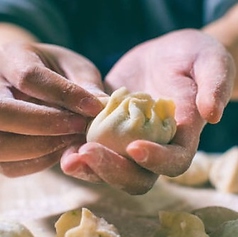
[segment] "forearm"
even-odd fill
[[[238,100],[238,29],[237,25],[238,21],[238,4],[237,4],[220,19],[210,24],[203,28],[204,32],[209,34],[219,40],[226,48],[231,54],[233,57],[235,64],[237,73],[236,74],[234,88],[231,100]]]
[[[31,33],[25,29],[19,26],[13,24],[7,23],[2,22],[1,24],[0,22],[0,46],[4,44],[12,41],[17,42],[35,42],[39,40]]]

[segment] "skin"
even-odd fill
[[[37,43],[37,39],[30,37],[29,33],[12,25],[0,25],[0,27],[7,39],[1,38],[2,46],[0,50],[1,58],[1,66],[0,89],[1,98],[0,109],[0,118],[1,122],[0,129],[0,137],[1,151],[0,156],[2,173],[8,176],[16,176],[12,165],[11,171],[8,175],[8,170],[9,162],[15,163],[16,174],[20,172],[18,167],[22,167],[21,160],[24,162],[27,173],[33,173],[51,166],[56,163],[55,156],[55,152],[65,149],[74,142],[82,145],[85,141],[85,131],[87,124],[103,107],[98,98],[107,95],[103,92],[103,87],[100,74],[95,66],[85,58],[69,50],[55,46]],[[17,36],[18,41],[14,41]],[[61,156],[58,156],[58,162]]]
[[[232,56],[235,64],[236,72],[238,71],[238,33],[237,29],[238,15],[238,4],[237,4],[221,18],[214,22],[208,25],[202,29],[203,32],[213,37],[223,44],[228,51]],[[233,90],[231,98],[232,101],[237,101],[238,99],[238,73],[236,73]]]
[[[104,147],[95,143],[88,143],[69,154],[63,156],[61,164],[64,171],[69,174],[79,178],[85,178],[83,168],[85,164],[105,182],[121,186],[128,192],[133,194],[144,193],[152,186],[159,174],[163,174],[171,176],[176,176],[187,170],[196,151],[198,146],[200,133],[207,122],[211,123],[215,123],[219,121],[222,115],[224,108],[228,102],[232,92],[234,73],[234,65],[231,57],[222,45],[209,36],[195,30],[184,30],[171,33],[144,43],[135,47],[120,59],[106,77],[106,87],[108,91],[112,91],[122,86],[126,86],[131,91],[144,91],[149,93],[155,98],[161,97],[172,99],[176,105],[176,113],[175,118],[177,122],[177,131],[175,137],[169,145],[162,145],[142,140],[133,142],[127,147],[127,151],[134,162],[127,160]],[[144,168],[132,171],[135,163]],[[125,172],[125,175],[115,175],[116,170]],[[131,188],[131,180],[136,184]]]
[[[228,34],[232,39],[227,44],[223,41],[219,30],[220,20],[231,21],[236,17],[225,17],[200,31],[194,30],[183,30],[171,33],[144,43],[133,48],[119,60],[106,77],[105,84],[106,94],[102,84],[100,74],[94,65],[85,58],[66,49],[56,46],[37,43],[37,39],[27,31],[16,26],[7,24],[0,24],[1,46],[0,57],[1,63],[0,92],[1,96],[0,111],[0,142],[4,150],[0,155],[2,173],[9,176],[17,176],[35,172],[51,166],[60,160],[62,170],[65,174],[92,182],[104,182],[132,194],[141,194],[147,192],[153,185],[160,174],[175,176],[181,174],[188,168],[197,149],[200,134],[206,122],[217,123],[220,119],[224,109],[230,98],[237,99],[237,84],[235,79],[235,68],[238,64],[236,54],[238,46],[236,35]],[[85,143],[85,131],[87,123],[102,110],[102,105],[98,99],[102,99],[122,85],[133,91],[144,91],[149,93],[154,97],[169,97],[175,101],[178,130],[171,144],[164,146],[146,141],[135,141],[128,145],[127,151],[132,160],[123,157],[97,143]],[[19,167],[24,167],[25,172],[19,172]],[[86,106],[80,105],[81,101],[86,101]],[[231,16],[238,13],[227,13]],[[233,49],[231,57],[229,49]],[[29,149],[29,140],[31,144]]]

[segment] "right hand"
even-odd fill
[[[90,118],[96,116],[103,107],[96,97],[107,96],[103,91],[100,74],[94,65],[87,59],[67,49],[61,47],[50,45],[34,43],[34,44],[25,43],[23,44],[7,44],[2,46],[0,50],[0,144],[0,172],[8,176],[17,176],[32,173],[47,168],[58,162],[65,149],[75,142],[79,145],[85,143],[85,129]]]
[[[176,105],[175,117],[177,124],[177,131],[175,136],[169,144],[160,144],[142,140],[136,140],[128,145],[127,150],[130,160],[97,143],[88,143],[77,149],[62,155],[61,166],[63,171],[71,176],[88,180],[88,177],[100,182],[101,180],[132,194],[141,194],[147,192],[153,185],[159,175],[178,176],[188,169],[197,150],[200,134],[206,122],[217,123],[220,119],[224,109],[230,98],[232,90],[235,73],[233,60],[223,46],[212,38],[197,30],[180,30],[151,40],[138,45],[125,54],[114,66],[107,76],[105,81],[111,92],[125,85],[130,92],[140,91],[148,93],[154,98],[168,98],[173,100]]]

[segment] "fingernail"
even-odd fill
[[[67,156],[63,157],[62,156],[61,163],[61,169],[66,173],[71,175],[72,174],[76,172],[78,168],[78,164],[77,166],[78,160],[78,156],[75,152],[75,154],[71,154]]]
[[[79,109],[87,116],[95,117],[93,116],[95,116],[102,110],[103,106],[99,100],[87,97],[84,97],[80,102],[78,108],[79,106]]]
[[[148,159],[149,154],[147,150],[144,148],[140,148],[136,147],[134,148],[130,148],[129,154],[133,157],[134,160],[140,163],[146,162]]]

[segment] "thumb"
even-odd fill
[[[228,52],[222,47],[224,46],[219,46],[219,48],[215,47],[199,55],[194,64],[194,77],[197,84],[197,92],[196,103],[200,114],[203,119],[210,123],[215,123],[219,122],[222,116],[224,109],[229,101],[231,96],[234,82],[235,74],[235,66],[232,58]]]

